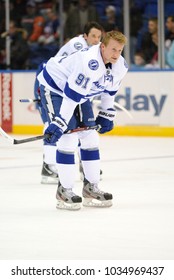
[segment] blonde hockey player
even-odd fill
[[[57,150],[56,159],[58,170],[59,181],[56,195],[57,201],[57,208],[72,209],[81,209],[81,202],[85,206],[89,206],[108,207],[112,205],[112,194],[99,189],[100,169],[99,136],[97,131],[93,130],[78,132],[70,134],[66,134],[67,130],[83,126],[90,123],[95,123],[100,126],[99,133],[103,134],[113,129],[115,115],[114,102],[115,96],[120,86],[121,82],[128,70],[127,63],[121,54],[126,43],[126,37],[120,32],[116,31],[112,31],[106,33],[102,39],[101,43],[88,49],[79,51],[67,57],[63,56],[52,57],[38,76],[40,84],[41,98],[42,105],[47,111],[49,125],[44,133],[50,137],[45,140],[49,143],[57,143]],[[75,184],[75,152],[77,148],[79,139],[80,139],[81,159],[85,176],[83,184],[82,197],[75,194],[74,190]],[[94,117],[92,107],[83,113],[79,109],[79,105],[87,103],[92,98],[101,94],[101,108],[95,120]]]

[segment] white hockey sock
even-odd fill
[[[99,182],[100,178],[100,160],[92,160],[88,161],[82,161],[83,171],[84,169],[85,178],[91,183],[97,184]]]
[[[44,145],[43,150],[44,148],[44,162],[50,165],[56,165],[56,156],[57,146],[48,145]]]
[[[65,188],[73,188],[74,186],[75,179],[76,175],[76,169],[75,164],[63,164],[57,163],[58,173],[59,178],[61,185]]]

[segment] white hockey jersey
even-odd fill
[[[58,56],[50,58],[43,70],[38,76],[38,79],[41,85],[43,85],[51,91],[60,95],[66,99],[62,104],[63,108],[62,109],[64,113],[68,110],[74,110],[75,106],[79,103],[84,103],[87,99],[91,99],[97,95],[101,95],[101,108],[106,109],[113,107],[113,102],[115,98],[115,95],[119,88],[122,80],[128,70],[127,64],[121,55],[115,64],[110,64],[110,68],[107,69],[103,61],[100,50],[100,45],[90,47],[89,49],[84,49],[68,56],[69,57],[64,56],[58,57]],[[68,101],[72,104],[68,106]]]
[[[80,35],[78,36],[73,38],[69,40],[66,44],[62,46],[56,55],[57,56],[67,56],[71,54],[84,48],[88,48],[88,45],[86,41],[83,36],[84,35]]]

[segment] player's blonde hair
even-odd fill
[[[110,39],[113,39],[117,41],[121,44],[126,45],[127,41],[127,39],[125,35],[119,31],[110,31],[106,33],[105,34],[102,39],[102,43],[106,46],[108,45]]]

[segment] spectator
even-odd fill
[[[12,20],[16,22],[16,25],[20,27],[21,23],[21,14],[22,16],[25,12],[25,8],[26,4],[24,0],[11,0],[13,1],[9,1],[9,8],[10,20]],[[5,28],[6,28],[5,24],[6,18],[6,5],[4,0],[0,0],[0,33],[4,32]]]
[[[105,22],[102,23],[103,27],[106,32],[114,30],[121,31],[122,31],[123,27],[122,26],[121,15],[120,17],[119,12],[117,15],[117,10],[115,6],[109,5],[106,8],[106,18]]]
[[[40,37],[39,35],[38,42],[40,45],[49,45],[55,43],[55,38],[53,33],[52,32],[52,28],[51,30],[50,26],[46,26],[44,29],[44,31],[42,35]]]
[[[88,0],[78,0],[78,5],[71,9],[67,15],[67,17],[65,25],[65,29],[66,39],[69,38],[69,39],[83,33],[84,28],[85,24],[89,21],[99,21],[99,17],[96,9],[94,6],[90,5]]]
[[[166,63],[170,68],[174,68],[174,40],[173,40],[169,48],[166,49]]]
[[[165,54],[166,66],[173,68],[174,68],[174,16],[171,15],[167,17],[166,22],[166,27],[167,29],[165,39]]]
[[[148,31],[143,34],[142,34],[140,47],[141,48],[137,50],[140,51],[143,53],[145,59],[145,63],[148,64],[156,64],[156,63],[158,59],[158,23],[157,18],[150,18],[148,21]]]
[[[136,52],[136,48],[137,44],[138,33],[142,31],[143,23],[143,19],[142,15],[144,11],[144,1],[141,1],[129,0],[130,10],[130,56],[131,62],[134,62],[134,56]]]
[[[28,35],[28,37],[27,38],[29,43],[37,42],[37,41],[39,37],[43,32],[44,26],[44,17],[40,15],[37,11],[36,3],[33,1],[31,0],[27,2],[26,6],[26,10],[27,14],[26,15],[22,17],[21,22],[22,27],[27,31]]]
[[[60,25],[57,13],[54,11],[50,9],[48,9],[45,16],[46,20],[45,18],[45,24],[46,28],[47,26],[51,29],[55,39],[58,41],[60,32],[59,27],[60,29]]]
[[[16,70],[20,69],[26,69],[27,65],[27,61],[29,53],[29,49],[26,38],[27,38],[26,30],[16,27],[16,22],[11,20],[9,26],[9,31],[1,34],[0,49],[2,62],[0,63],[4,63],[4,68],[9,67]],[[10,36],[10,56],[11,54],[10,61],[11,61],[10,65],[5,66],[6,56],[6,36]]]
[[[172,16],[173,15],[169,16],[168,16],[166,20],[166,27],[167,29],[165,39],[165,46],[168,50],[169,49],[171,45],[173,40],[174,40],[174,15]]]
[[[19,0],[12,0],[14,1],[9,1],[10,15],[10,19],[15,21],[17,26],[20,26],[21,24],[21,15],[25,14],[25,8],[26,4],[25,1]]]
[[[142,52],[135,52],[134,57],[134,62],[135,63],[131,64],[131,69],[138,69],[136,70],[140,69],[144,69],[145,63],[145,61],[144,56]]]

